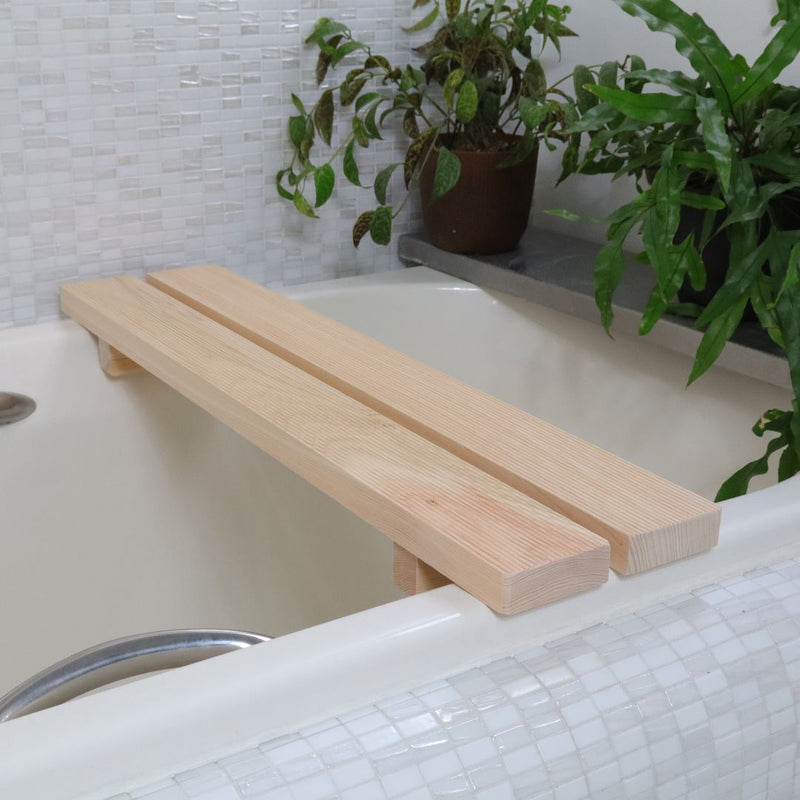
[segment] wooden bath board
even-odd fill
[[[405,590],[421,590],[452,580],[500,613],[515,613],[598,586],[606,580],[610,553],[611,567],[628,575],[708,549],[718,541],[718,506],[586,442],[216,265],[150,273],[146,283],[127,276],[62,286],[62,309],[100,338],[102,366],[112,375],[126,374],[141,365],[393,539],[396,546],[395,579]]]

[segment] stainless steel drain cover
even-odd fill
[[[19,394],[7,392],[0,392],[0,425],[13,423],[24,419],[34,412],[36,408],[36,403],[29,397]]]

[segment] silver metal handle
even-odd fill
[[[10,392],[0,391],[0,425],[15,423],[24,419],[28,416],[33,413],[36,408],[36,403],[29,397],[19,394]]]
[[[82,651],[57,663],[28,679],[0,699],[0,723],[56,705],[116,681],[154,671],[183,666],[237,649],[268,641],[271,637],[241,631],[207,629],[189,629],[148,633],[121,638]]]

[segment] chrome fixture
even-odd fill
[[[117,681],[154,671],[183,666],[234,650],[269,641],[271,637],[241,631],[206,629],[189,629],[148,633],[121,638],[82,651],[59,662],[28,679],[0,699],[0,723],[56,705]]]
[[[36,407],[36,403],[29,397],[20,394],[0,391],[0,425],[18,422],[32,414]]]

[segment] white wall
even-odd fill
[[[393,247],[379,248],[366,241],[356,253],[349,240],[354,213],[368,203],[367,193],[344,189],[319,221],[305,221],[274,195],[273,176],[287,159],[286,128],[292,90],[313,99],[314,52],[301,44],[320,14],[346,19],[366,40],[378,43],[384,52],[406,52],[408,41],[400,28],[411,16],[408,0],[304,0],[301,5],[282,8],[278,0],[6,0],[0,4],[0,327],[56,316],[58,285],[62,281],[209,261],[219,262],[266,284],[294,283],[398,266]],[[575,63],[595,63],[636,50],[653,65],[682,64],[667,36],[652,34],[608,0],[574,0],[572,23],[582,38],[564,41],[564,59],[549,69],[552,76],[568,73]],[[685,0],[686,8],[701,10],[733,47],[752,58],[764,39],[774,0]],[[553,158],[544,157],[537,189],[535,222],[555,228],[564,224],[541,213],[556,206],[601,216],[615,202],[605,178],[567,181],[557,192],[551,188],[558,170]],[[595,225],[565,225],[567,231],[595,239],[603,234]],[[374,151],[360,155],[367,175],[379,154]],[[418,219],[406,216],[398,229],[418,227]]]

